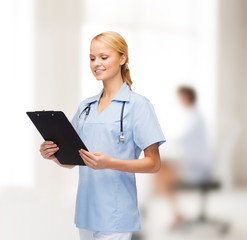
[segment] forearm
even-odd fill
[[[71,169],[77,165],[65,165],[60,163],[56,157],[55,159],[52,160],[60,166],[66,168],[70,168]]]
[[[155,161],[150,157],[143,157],[145,158],[130,160],[124,160],[113,158],[111,158],[110,166],[109,167],[110,169],[123,171],[137,173],[153,173],[157,172],[160,168],[160,160],[156,161]]]

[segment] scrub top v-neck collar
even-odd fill
[[[114,101],[118,101],[122,102],[124,101],[128,102],[130,101],[130,97],[131,91],[129,88],[129,87],[126,82],[124,80],[122,85],[116,94],[111,101],[111,102],[104,110],[99,113],[98,111],[98,107],[99,101],[103,93],[104,89],[104,86],[102,89],[99,94],[96,95],[92,97],[88,98],[88,99],[86,102],[87,106],[90,103],[94,104],[94,103],[96,104],[95,109],[95,114],[97,118],[101,118],[107,112],[111,109],[112,103]]]
[[[122,85],[114,97],[111,101],[111,102],[116,101],[130,101],[130,95],[131,91],[128,86],[125,80]],[[87,101],[85,101],[86,104],[93,103],[97,101],[98,103],[100,99],[100,98],[103,93],[104,89],[104,87],[103,87],[99,94],[96,95],[87,99]],[[109,107],[111,105],[110,103]],[[102,110],[101,114],[103,112]],[[97,112],[98,114],[98,111]]]

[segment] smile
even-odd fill
[[[106,70],[104,69],[99,69],[95,70],[96,73],[100,73]]]

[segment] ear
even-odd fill
[[[122,54],[120,60],[120,65],[124,65],[126,61],[127,57],[125,54]]]

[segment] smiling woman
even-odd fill
[[[131,90],[131,80],[128,65],[128,45],[120,34],[113,32],[103,32],[92,39],[90,49],[90,68],[96,79],[102,81],[104,87],[97,95],[87,98],[80,103],[78,109],[71,122],[75,130],[79,120],[83,121],[83,127],[77,132],[90,151],[77,150],[87,166],[79,166],[79,182],[76,203],[75,223],[79,230],[81,239],[106,239],[106,235],[115,239],[131,239],[132,231],[137,231],[141,228],[138,209],[135,173],[153,173],[158,171],[160,167],[160,159],[158,147],[166,141],[152,104],[149,99]],[[71,168],[75,166],[60,165],[54,154],[58,150],[56,143],[44,142],[40,150],[43,157],[54,161],[61,166]],[[138,158],[143,150],[145,157]]]

